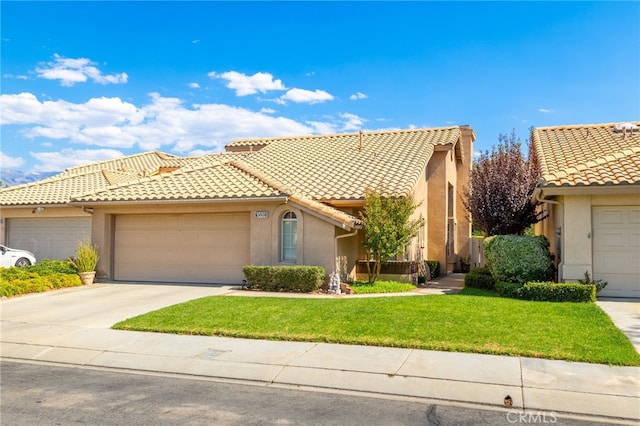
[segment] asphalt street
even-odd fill
[[[438,405],[404,399],[374,398],[342,393],[331,393],[252,385],[170,376],[138,374],[42,364],[3,361],[0,365],[1,383],[0,424],[5,425],[154,425],[352,425],[383,426],[404,425],[503,425],[541,423],[572,426],[594,425],[593,421],[585,421],[563,418],[551,412],[537,412],[525,413],[515,410],[483,410],[457,405]]]

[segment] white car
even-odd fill
[[[5,267],[7,268],[15,266],[18,267],[23,267],[32,265],[36,263],[36,259],[32,252],[23,250],[15,249],[0,245],[0,267]]]

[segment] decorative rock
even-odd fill
[[[333,272],[330,276],[330,278],[328,286],[328,293],[331,294],[341,294],[341,289],[340,278],[338,274]]]
[[[340,283],[340,291],[341,289],[342,293],[349,294],[354,294],[353,290],[348,284],[344,283]]]

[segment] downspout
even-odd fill
[[[557,201],[543,198],[542,193],[542,188],[538,187],[534,189],[533,197],[535,202],[556,205],[561,205],[564,203]],[[564,238],[561,234],[562,224],[561,227],[555,229],[556,246],[555,250],[556,256],[560,250],[560,252],[564,251],[564,243],[563,238]],[[563,263],[563,261],[556,258],[554,262],[555,267],[557,271],[557,277],[554,279],[560,280],[562,275],[561,271]],[[542,178],[540,184],[545,183]],[[534,204],[533,200],[531,204]]]
[[[335,265],[334,273],[340,273],[340,268],[338,258],[338,240],[344,238],[351,237],[356,235],[358,231],[358,229],[354,229],[356,230],[352,232],[347,234],[340,235],[335,237],[334,250],[334,257]]]
[[[535,201],[542,203],[546,203],[558,205],[560,205],[563,203],[553,200],[551,200],[542,198],[542,189],[540,188],[535,188],[533,193]]]

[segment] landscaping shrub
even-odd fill
[[[27,270],[27,268],[0,268],[0,296],[5,297],[10,297],[23,294],[35,293],[42,292],[54,289],[78,286],[82,284],[80,278],[75,272],[70,274],[55,272],[45,270],[46,275],[40,275],[39,273]]]
[[[498,281],[495,286],[496,291],[501,297],[517,299],[519,290],[522,286],[522,284]]]
[[[324,268],[317,266],[262,266],[246,265],[243,270],[250,288],[257,290],[277,292],[312,292],[316,291],[322,286],[326,274]]]
[[[427,260],[426,262],[429,267],[430,271],[430,275],[431,279],[434,279],[440,276],[440,264],[438,260]]]
[[[484,275],[492,276],[490,269],[486,267],[475,267],[471,269],[469,273]]]
[[[552,279],[553,270],[548,240],[542,236],[497,235],[486,239],[484,243],[486,263],[496,281],[514,282],[522,284],[533,281],[547,281]]]
[[[590,284],[595,285],[596,289],[596,293],[600,292],[603,289],[608,285],[608,282],[601,279],[596,280],[592,280],[588,271],[585,271],[584,275],[584,279],[580,279],[577,281],[581,284]]]
[[[55,273],[68,274],[77,274],[77,270],[71,262],[62,260],[56,260],[44,259],[41,261],[33,265],[29,266],[23,268],[24,270],[37,273],[42,276],[50,275]]]
[[[534,301],[563,302],[596,302],[596,287],[592,284],[568,283],[538,282],[529,282],[525,284],[498,282],[496,285],[496,291],[500,296]]]
[[[491,274],[484,270],[487,268],[475,268],[464,276],[464,283],[465,287],[469,287],[481,289],[486,289],[491,290],[495,289],[495,285],[496,281]]]

